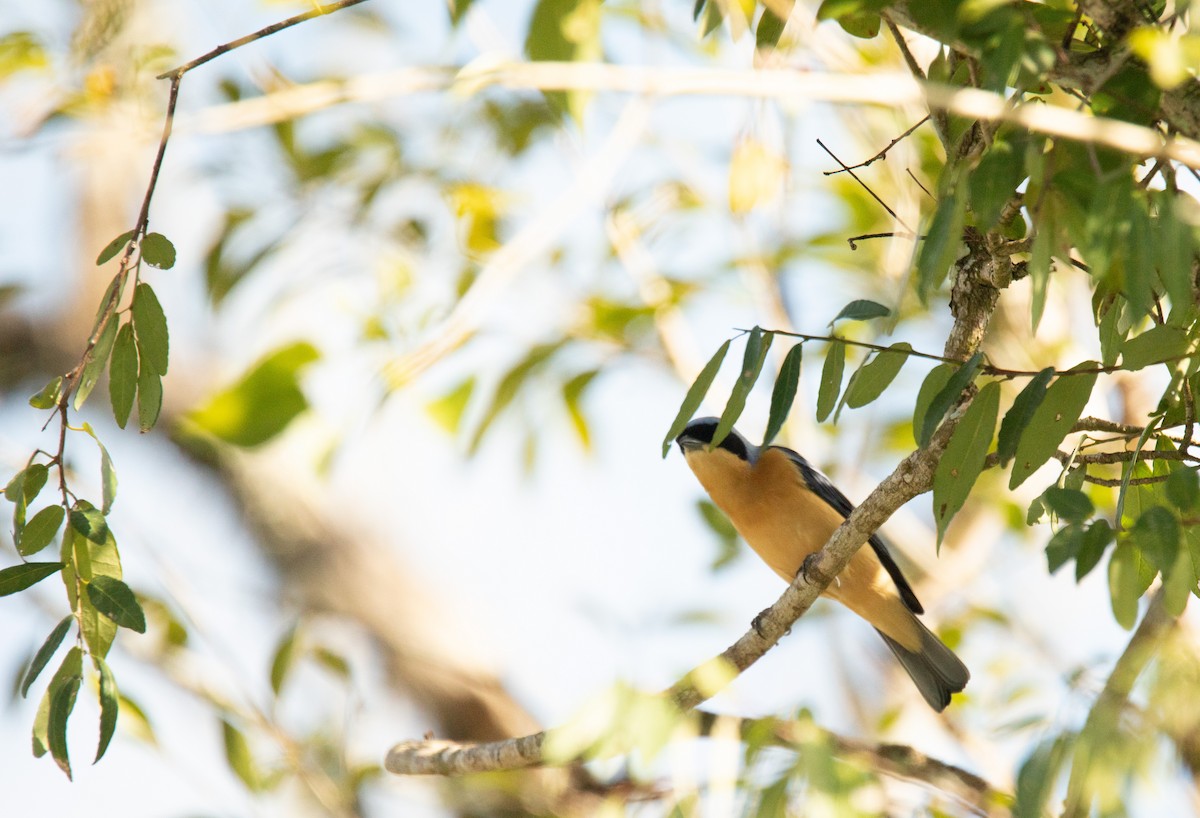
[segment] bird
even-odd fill
[[[734,429],[715,447],[710,446],[719,422],[714,416],[693,419],[675,439],[686,461],[715,505],[728,517],[739,534],[774,572],[790,584],[807,558],[821,548],[855,507],[831,481],[797,452],[781,446],[757,447]],[[876,629],[932,708],[941,713],[950,703],[952,694],[963,690],[971,675],[961,660],[916,617],[925,611],[882,538],[874,533],[868,541],[872,549],[860,548],[847,566],[822,593],[846,606]]]

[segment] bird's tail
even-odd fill
[[[912,679],[916,686],[930,706],[939,712],[943,711],[950,702],[952,694],[963,690],[970,677],[969,671],[959,658],[934,634],[914,616],[914,621],[919,627],[921,638],[920,650],[915,653],[876,629]]]

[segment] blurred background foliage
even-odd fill
[[[160,293],[173,338],[154,455],[137,455],[92,401],[82,413],[128,468],[111,530],[169,551],[203,547],[234,530],[257,549],[212,558],[246,583],[234,621],[255,637],[236,644],[196,596],[221,605],[221,574],[190,584],[142,554],[131,581],[146,616],[145,636],[122,633],[109,664],[156,700],[157,709],[120,690],[120,732],[202,770],[218,757],[250,796],[224,796],[228,811],[398,815],[397,805],[431,814],[723,814],[1005,814],[1009,800],[974,807],[909,761],[888,769],[819,726],[929,750],[980,774],[1026,815],[1194,813],[1200,756],[1195,621],[1184,609],[1200,568],[1193,438],[1197,327],[1195,170],[1096,139],[1077,141],[885,97],[859,103],[846,78],[918,70],[949,89],[979,89],[1194,138],[1200,136],[1195,29],[1186,2],[1115,9],[1100,3],[708,2],[482,1],[421,10],[375,0],[257,42],[188,74],[149,223],[175,243],[177,267],[138,273]],[[719,344],[753,326],[942,354],[952,325],[950,290],[972,252],[993,262],[1001,294],[982,344],[988,362],[977,383],[997,382],[1014,477],[986,468],[950,527],[921,500],[890,526],[945,638],[966,654],[975,678],[942,720],[913,710],[912,693],[823,607],[807,617],[832,634],[818,661],[808,627],[801,672],[775,666],[773,690],[828,675],[822,708],[800,692],[717,704],[733,712],[796,717],[783,751],[767,720],[700,746],[700,772],[663,747],[682,727],[618,685],[590,707],[643,753],[625,766],[597,761],[583,772],[494,775],[430,786],[381,778],[381,748],[424,724],[442,738],[492,740],[560,721],[580,704],[536,661],[525,678],[469,638],[480,626],[417,565],[441,549],[477,592],[502,551],[534,564],[563,533],[537,525],[464,544],[413,526],[413,499],[388,485],[426,484],[444,517],[502,517],[512,484],[528,486],[539,514],[558,501],[544,486],[593,469],[605,477],[575,489],[593,515],[567,533],[625,518],[648,536],[612,548],[592,574],[609,588],[635,582],[634,560],[662,578],[692,560],[689,603],[664,595],[666,642],[701,646],[633,679],[650,689],[719,649],[778,588],[732,612],[712,600],[752,570],[728,522],[705,500],[679,517],[646,469],[681,397]],[[24,399],[76,364],[117,261],[92,262],[136,217],[167,95],[157,73],[306,6],[275,2],[210,7],[136,0],[61,1],[20,10],[0,30],[6,193],[0,289],[5,466],[21,473],[43,419]],[[795,409],[782,434],[858,498],[921,439],[922,415],[951,370],[910,358],[867,397],[847,398],[847,381],[880,357],[861,346],[807,340]],[[529,60],[629,67],[648,85],[693,70],[699,94],[632,95],[609,83],[557,83],[502,73]],[[1106,421],[1066,440],[1035,412],[1068,390],[1030,375],[1091,360],[1109,369],[1077,399],[1077,413]],[[16,702],[43,635],[68,611],[40,586],[5,603],[24,625],[9,654]],[[755,67],[828,77],[827,103],[759,91]],[[789,337],[777,335],[742,428],[757,434]],[[163,710],[199,702],[213,734],[197,752]],[[184,514],[232,520],[192,541],[157,491],[188,496]],[[528,568],[527,598],[594,563],[569,550],[560,576]],[[1038,478],[1017,486],[1022,440],[1039,439],[1050,463]],[[708,551],[649,550],[680,535],[663,518],[710,532]],[[94,468],[72,432],[69,478],[87,486]],[[836,319],[842,306],[867,298],[888,314]],[[736,382],[730,365],[711,390],[714,412]],[[423,472],[434,457],[454,464],[434,487]],[[599,661],[586,685],[603,689],[615,675]],[[56,797],[46,784],[19,794],[29,804]],[[34,717],[29,699],[13,718],[26,730]],[[222,811],[195,799],[163,808]],[[549,600],[525,621],[556,619]],[[116,491],[104,449],[103,495]],[[705,69],[727,69],[736,81],[722,86]],[[609,747],[604,729],[578,748]],[[632,605],[616,596],[600,619]]]

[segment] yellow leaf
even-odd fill
[[[788,164],[785,158],[755,139],[743,139],[735,148],[730,162],[729,201],[730,210],[735,214],[744,214],[761,205],[768,203],[780,194],[788,169]]]

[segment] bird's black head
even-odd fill
[[[692,420],[675,440],[684,454],[691,450],[700,449],[708,446],[712,441],[719,422],[717,417],[705,417]],[[742,460],[750,461],[753,448],[736,430],[731,430],[727,436],[722,440],[718,447],[729,452]]]

